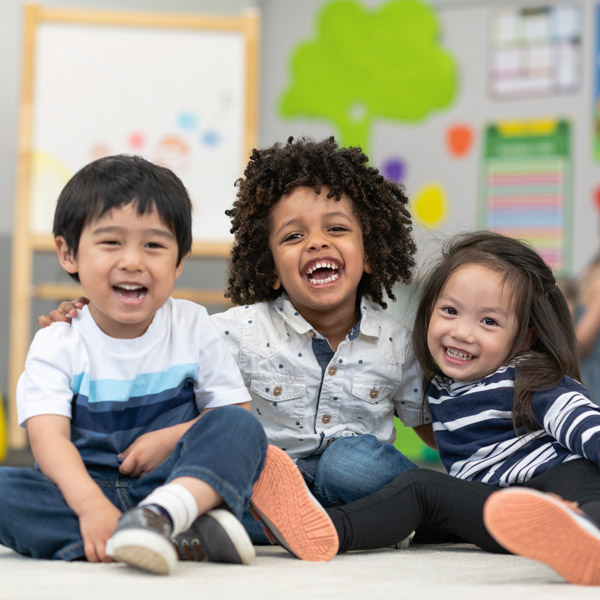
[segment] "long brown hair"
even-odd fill
[[[558,287],[550,269],[539,255],[523,242],[488,231],[481,231],[459,235],[454,238],[445,249],[441,259],[430,272],[423,285],[413,331],[413,343],[416,356],[425,373],[426,387],[434,376],[443,374],[433,358],[427,345],[427,333],[434,306],[445,283],[453,272],[463,265],[471,263],[481,264],[503,275],[504,282],[510,286],[511,298],[518,323],[517,333],[506,360],[506,364],[519,357],[519,373],[516,381],[513,408],[513,420],[515,427],[523,426],[528,432],[540,427],[532,410],[532,397],[534,392],[553,388],[566,376],[579,380],[579,364],[576,338],[570,312],[564,296]],[[530,331],[533,335],[533,341],[527,347],[522,348]]]

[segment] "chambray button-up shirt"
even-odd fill
[[[403,325],[365,298],[360,302],[361,320],[333,354],[326,340],[295,310],[284,293],[274,301],[233,308],[211,317],[239,366],[252,398],[252,410],[262,423],[270,442],[287,451],[293,459],[320,453],[336,438],[373,433],[380,441],[393,442],[395,438],[393,415],[397,415],[406,426],[416,426],[431,422],[429,410],[423,407],[422,376],[413,354],[409,332]]]

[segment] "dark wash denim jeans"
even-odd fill
[[[173,479],[183,476],[197,477],[212,486],[223,498],[226,505],[239,519],[247,508],[253,485],[263,469],[267,445],[265,434],[259,422],[248,410],[235,406],[227,406],[210,411],[201,418],[181,438],[172,454],[153,471],[139,478],[133,478],[120,475],[117,469],[106,467],[89,469],[90,474],[110,501],[120,510],[125,511],[135,506],[156,488]],[[71,560],[83,558],[84,553],[78,518],[65,502],[59,489],[37,469],[2,467],[0,471],[0,543],[22,554],[37,558]]]

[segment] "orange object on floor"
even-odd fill
[[[484,504],[484,522],[489,532],[501,545],[512,553],[539,561],[551,567],[570,583],[582,585],[600,585],[600,529],[579,511],[558,497],[531,489],[514,487],[493,493]]]
[[[277,542],[295,556],[303,560],[312,561],[328,561],[336,554],[339,546],[338,537],[333,523],[323,508],[312,495],[306,486],[302,475],[294,463],[284,451],[269,444],[264,468],[253,489],[251,500],[251,510],[254,516],[262,522],[269,539]]]

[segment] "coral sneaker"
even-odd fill
[[[514,554],[537,560],[549,566],[571,583],[582,585],[600,585],[600,530],[583,512],[573,508],[570,504],[556,496],[525,488],[515,487],[493,493],[484,504],[484,522],[490,534],[505,548]]]
[[[295,556],[303,560],[314,561],[329,561],[337,552],[339,543],[337,533],[331,520],[323,508],[312,495],[306,486],[302,475],[294,463],[284,451],[269,444],[264,468],[254,487],[250,502],[252,515],[263,523],[267,536],[273,542],[277,542]]]

